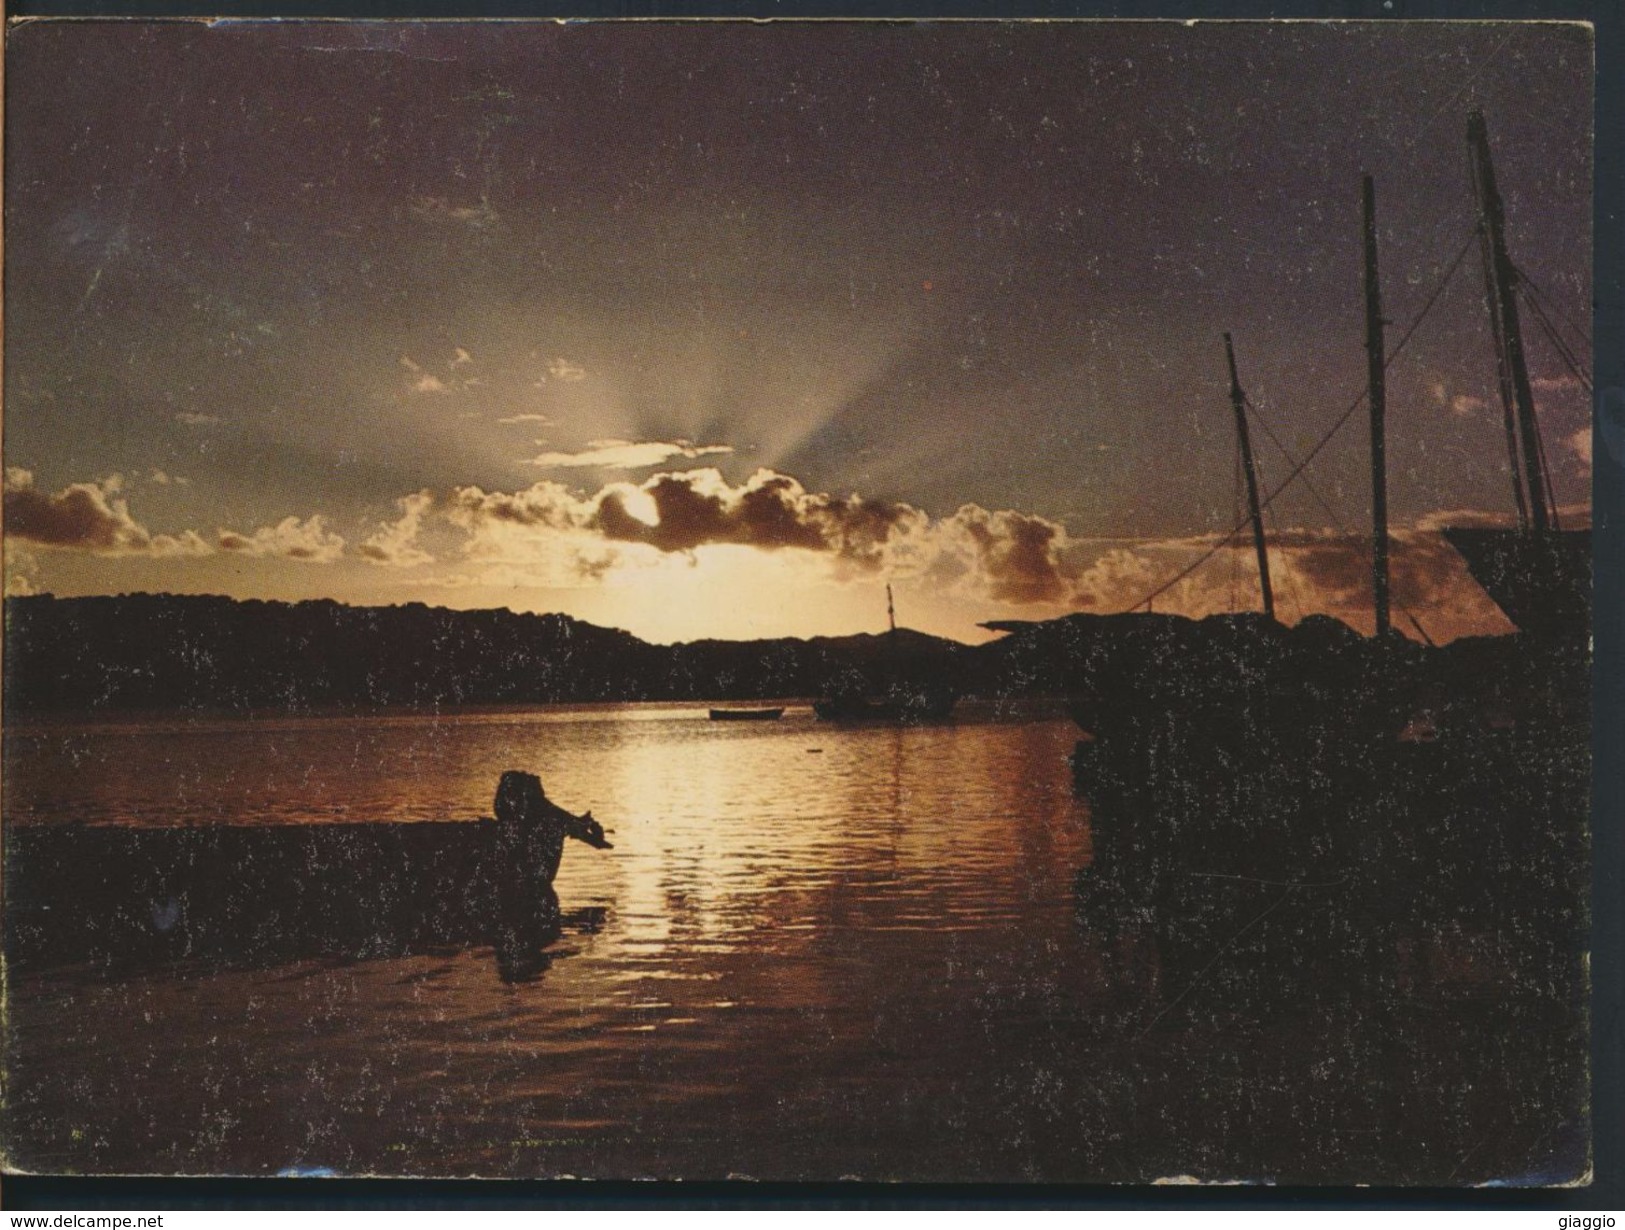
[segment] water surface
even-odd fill
[[[488,949],[358,963],[307,962],[271,970],[182,971],[105,981],[78,970],[32,975],[13,986],[10,1099],[19,1162],[40,1168],[260,1172],[326,1166],[343,1172],[954,1177],[995,1167],[1009,1178],[1032,1172],[1046,1116],[1041,1062],[1049,1034],[1086,1010],[1087,979],[1071,922],[1071,877],[1088,858],[1087,807],[1072,794],[1064,758],[1076,729],[1041,709],[1011,714],[971,708],[954,724],[907,728],[822,725],[797,706],[779,723],[711,723],[697,706],[619,706],[432,716],[53,724],[7,735],[7,817],[12,824],[260,824],[474,817],[486,813],[501,770],[532,769],[560,804],[597,814],[617,848],[568,850],[556,887],[566,910],[604,909],[600,931],[566,933],[541,980],[512,987],[499,982]]]
[[[1196,864],[1144,886],[1131,874],[1102,905],[1091,855],[1134,843],[1148,817],[1096,816],[1073,793],[1065,758],[1079,732],[1051,710],[963,709],[950,725],[831,727],[797,705],[778,723],[710,723],[699,706],[645,705],[294,720],[59,722],[6,732],[5,816],[9,825],[270,825],[470,818],[487,813],[502,770],[534,770],[560,805],[597,813],[616,849],[568,848],[557,886],[570,925],[535,982],[503,983],[489,947],[363,961],[305,960],[259,969],[178,968],[115,977],[84,968],[12,972],[7,1015],[6,1145],[12,1165],[39,1171],[261,1174],[318,1169],[350,1174],[825,1179],[1138,1181],[1177,1176],[1270,1182],[1430,1184],[1565,1181],[1585,1168],[1584,1020],[1571,974],[1513,963],[1520,914],[1492,909],[1419,933],[1350,930],[1371,911],[1340,883],[1293,885],[1243,874],[1254,856],[1235,849],[1222,876]],[[1421,810],[1393,822],[1398,833],[1429,823]],[[1188,823],[1210,829],[1193,798]]]

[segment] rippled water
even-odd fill
[[[795,705],[780,723],[711,723],[699,706],[637,706],[344,719],[59,724],[7,730],[4,808],[8,825],[292,824],[479,817],[504,769],[533,770],[562,806],[596,812],[616,845],[608,852],[571,843],[556,885],[569,923],[537,981],[504,984],[491,948],[449,949],[402,958],[109,976],[78,968],[9,970],[3,1141],[11,1164],[38,1171],[837,1179],[1137,1181],[1176,1175],[1304,1183],[1557,1182],[1584,1165],[1584,1019],[1572,976],[1520,976],[1498,914],[1417,933],[1379,928],[1370,951],[1329,941],[1370,913],[1339,881],[1290,887],[1244,874],[1254,855],[1242,847],[1223,876],[1204,866],[1103,894],[1090,843],[1118,850],[1145,817],[1092,815],[1072,793],[1066,758],[1078,731],[1054,711],[964,708],[952,724],[914,728],[829,726]]]
[[[500,771],[530,769],[563,806],[594,810],[616,844],[609,853],[571,845],[556,885],[566,911],[604,907],[601,930],[567,932],[539,982],[504,986],[486,950],[347,964],[307,962],[270,970],[150,975],[109,982],[66,971],[13,980],[10,1046],[10,1140],[18,1163],[43,1169],[261,1172],[324,1167],[347,1173],[969,1178],[1078,1177],[1099,1105],[1083,1095],[1075,1025],[1091,1013],[1092,967],[1072,926],[1071,878],[1090,855],[1086,806],[1072,796],[1065,760],[1076,728],[1046,713],[967,712],[953,724],[912,728],[826,726],[796,706],[779,723],[711,723],[697,707],[642,706],[449,716],[56,726],[7,735],[6,811],[9,823],[268,823],[473,817],[487,812]]]

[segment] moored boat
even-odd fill
[[[924,722],[945,720],[950,716],[959,696],[951,689],[932,690],[900,688],[881,695],[845,695],[825,697],[812,706],[818,718],[825,721],[868,722]]]
[[[713,708],[709,710],[710,721],[775,721],[780,719],[785,711],[783,707],[773,708],[739,709],[721,709]]]
[[[1444,526],[1442,535],[1463,558],[1470,573],[1518,629],[1542,639],[1583,642],[1590,625],[1591,535],[1587,529],[1550,529],[1541,534],[1528,529]]]
[[[913,723],[941,721],[949,717],[961,694],[955,686],[939,680],[926,682],[905,679],[898,658],[898,634],[892,590],[888,583],[887,588],[889,630],[887,636],[890,680],[877,689],[855,679],[814,702],[814,711],[819,720],[843,722]]]
[[[1495,345],[1508,463],[1516,513],[1515,527],[1444,526],[1443,536],[1465,561],[1470,572],[1516,627],[1539,641],[1583,644],[1589,634],[1591,617],[1591,543],[1589,530],[1563,528],[1553,491],[1520,321],[1520,295],[1527,293],[1527,283],[1508,253],[1503,203],[1496,182],[1484,118],[1478,111],[1469,117],[1468,134],[1492,338]],[[1584,373],[1574,372],[1576,379],[1589,389]]]

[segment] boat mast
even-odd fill
[[[1535,533],[1546,534],[1551,528],[1550,503],[1541,468],[1540,443],[1516,300],[1517,274],[1506,249],[1504,230],[1504,211],[1495,180],[1483,112],[1473,111],[1468,118],[1468,141],[1480,211],[1480,226],[1487,251],[1487,276],[1492,288],[1492,328],[1497,332],[1498,360],[1504,361],[1510,376],[1523,466],[1522,486],[1515,466],[1512,474],[1519,511],[1527,507]]]
[[[1482,275],[1485,289],[1485,298],[1497,368],[1497,386],[1503,412],[1504,440],[1519,530],[1527,532],[1530,525],[1530,516],[1521,471],[1518,437],[1518,420],[1512,374],[1509,364],[1494,268],[1494,259],[1486,229],[1481,220],[1477,227]],[[1475,176],[1473,185],[1476,197],[1479,191]]]
[[[1239,382],[1231,334],[1227,332],[1224,337],[1230,380],[1230,392],[1235,416],[1238,441],[1244,467],[1250,515],[1252,522],[1264,613],[1270,620],[1275,618],[1274,600],[1254,460],[1251,448],[1245,408],[1245,396]]]
[[[1366,174],[1363,179],[1366,345],[1368,353],[1368,368],[1372,473],[1373,544],[1373,586],[1376,636],[1381,640],[1390,633],[1389,584],[1385,445],[1385,354],[1378,270],[1373,179]]]

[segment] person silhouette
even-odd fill
[[[588,812],[578,817],[547,800],[538,776],[515,769],[502,773],[496,792],[493,848],[497,912],[495,944],[500,976],[506,981],[518,981],[538,975],[549,963],[545,950],[560,934],[562,914],[553,882],[560,866],[565,839],[571,837],[597,849],[613,849],[601,825]]]

